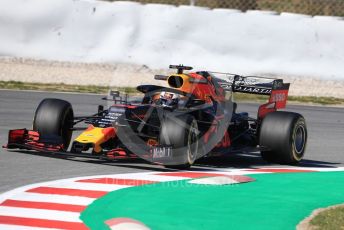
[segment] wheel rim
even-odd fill
[[[72,109],[69,108],[65,114],[62,122],[62,126],[60,132],[62,134],[60,134],[63,139],[64,145],[64,149],[68,149],[68,147],[70,143],[72,135],[72,133],[71,129],[73,126],[73,117],[74,115]]]
[[[188,136],[188,160],[191,165],[196,159],[198,148],[198,141],[197,130],[198,132],[197,122],[194,120],[191,125]]]
[[[306,132],[304,127],[302,126],[298,126],[295,132],[294,137],[294,143],[295,151],[298,155],[302,155],[303,152],[305,147],[306,136]]]

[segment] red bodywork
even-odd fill
[[[278,110],[276,109],[282,109],[286,107],[287,100],[288,96],[289,87],[288,85],[288,89],[276,90],[272,90],[271,93],[269,100],[269,102],[260,106],[258,112],[258,117],[259,119],[263,119],[268,113],[273,112]]]
[[[9,149],[14,148],[22,148],[30,150],[43,151],[54,152],[58,151],[62,151],[64,148],[63,143],[56,143],[40,142],[40,136],[38,132],[25,129],[18,129],[16,130],[10,130],[9,133],[8,139],[8,143],[5,147]]]
[[[198,99],[204,100],[211,103],[211,99],[217,102],[221,102],[225,101],[225,93],[224,89],[220,88],[216,88],[216,87],[213,83],[211,75],[207,77],[208,82],[206,84],[202,83],[194,83],[193,85],[193,89],[190,93],[194,94]],[[199,74],[193,73],[189,73],[188,76],[199,81],[203,79],[205,78]]]

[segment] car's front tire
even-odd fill
[[[194,163],[197,158],[198,154],[198,133],[199,133],[197,121],[193,116],[189,115],[183,115],[185,116],[164,119],[161,125],[160,136],[160,145],[172,145],[173,149],[173,154],[176,158],[178,162],[175,162],[171,164],[165,165],[165,167],[179,169],[185,169],[189,168]]]
[[[41,101],[39,105],[36,110],[33,123],[33,130],[38,131],[41,137],[49,137],[53,138],[56,137],[61,139],[63,143],[63,149],[67,151],[72,136],[72,132],[74,113],[71,105],[69,102],[59,99],[48,98]]]

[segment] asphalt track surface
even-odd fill
[[[93,160],[82,158],[63,158],[46,154],[40,154],[24,151],[8,151],[5,149],[0,149],[0,193],[28,184],[72,177],[136,172],[151,171],[171,171],[160,166],[151,164],[140,160],[115,162],[107,162],[99,160]],[[309,135],[307,150],[306,155],[300,166],[305,167],[335,167],[344,166],[344,108],[320,107],[293,105],[289,105],[286,110],[301,113],[306,119]],[[107,104],[100,100],[101,95],[75,94],[20,91],[0,90],[0,144],[5,144],[7,140],[7,133],[9,129],[22,128],[30,128],[32,124],[33,115],[36,108],[40,101],[45,98],[58,98],[70,101],[72,104],[76,115],[87,115],[97,112],[97,104]],[[258,154],[242,154],[240,155],[232,155],[222,158],[204,159],[197,163],[192,170],[220,169],[223,170],[238,168],[277,167],[279,166],[265,163]],[[238,111],[245,111],[249,112],[251,116],[255,116],[258,106],[257,104],[239,104]]]

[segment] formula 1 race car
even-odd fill
[[[114,102],[106,109],[100,105],[97,113],[90,116],[75,117],[70,103],[64,100],[48,98],[41,102],[35,112],[33,123],[33,130],[22,129],[10,130],[8,143],[5,147],[9,149],[23,149],[77,156],[115,160],[119,159],[140,158],[172,168],[188,168],[200,157],[237,152],[260,151],[262,156],[266,161],[283,164],[294,164],[299,162],[304,155],[307,138],[307,130],[305,120],[301,114],[276,110],[285,108],[288,96],[289,84],[280,79],[243,76],[233,74],[210,72],[205,71],[185,73],[193,68],[181,65],[171,65],[170,68],[176,69],[178,73],[167,76],[163,75],[156,75],[154,79],[164,81],[169,87],[154,85],[141,85],[137,87],[138,92],[144,93],[140,100],[121,96],[118,91],[110,91],[111,98],[103,98]],[[259,107],[257,118],[250,118],[247,113],[236,113],[236,104],[233,100],[233,92],[249,93],[269,96],[269,101]],[[71,144],[72,132],[80,129],[81,133]],[[88,127],[78,128],[77,124],[84,122]]]

